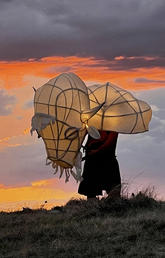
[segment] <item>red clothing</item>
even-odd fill
[[[89,136],[85,148],[86,148],[86,152],[87,156],[90,155],[90,151],[95,151],[95,153],[99,152],[99,155],[104,153],[104,154],[108,153],[108,155],[113,155],[115,156],[116,145],[117,143],[118,133],[114,132],[102,131],[100,131],[100,136],[102,136],[98,139],[93,139],[93,138]]]

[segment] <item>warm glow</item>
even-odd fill
[[[5,210],[3,211],[8,211],[12,210],[8,207],[14,203],[15,203],[15,207],[14,210],[22,209],[22,207],[40,208],[44,203],[44,208],[48,209],[56,205],[62,205],[68,200],[76,196],[76,193],[69,191],[65,191],[61,189],[60,190],[61,186],[59,180],[54,178],[54,179],[43,180],[37,181],[31,183],[31,186],[13,187],[7,187],[3,185],[0,185],[0,211]],[[45,203],[46,200],[46,205]]]
[[[126,58],[123,56],[117,56],[113,59],[116,60],[124,60]]]

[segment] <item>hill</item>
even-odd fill
[[[21,258],[28,257],[77,258],[82,257],[87,258],[112,257],[142,257],[165,257],[165,203],[156,200],[150,196],[141,193],[129,198],[122,198],[117,200],[109,199],[105,199],[92,201],[80,200],[70,200],[65,206],[61,207],[56,206],[50,211],[42,209],[38,210],[32,210],[28,208],[24,208],[21,212],[6,213],[0,212],[0,258]]]

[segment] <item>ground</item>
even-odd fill
[[[139,194],[128,199],[124,197],[118,200],[106,199],[93,201],[79,200],[70,200],[64,207],[55,207],[50,211],[42,209],[38,210],[33,210],[26,208],[20,212],[6,213],[0,212],[0,258],[48,257],[74,258],[82,257],[86,258],[111,257],[111,258],[134,257],[144,258],[151,257],[165,257],[165,203],[158,201],[144,194]]]

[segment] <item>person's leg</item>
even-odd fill
[[[97,163],[96,160],[98,160],[98,157],[97,159],[91,158],[90,159],[88,158],[85,162],[84,166],[83,175],[82,173],[83,180],[80,182],[78,190],[78,193],[87,196],[87,200],[97,199],[96,196],[101,194],[102,193],[100,185],[100,175],[101,173],[100,168]]]
[[[108,195],[108,199],[109,197],[114,199],[116,198],[120,198],[121,196],[121,180],[119,166],[118,162],[116,158],[114,158],[111,162],[111,173],[108,175],[110,176],[109,179],[109,188],[107,184],[107,186],[106,191]],[[107,181],[108,183],[108,179],[107,177]]]

